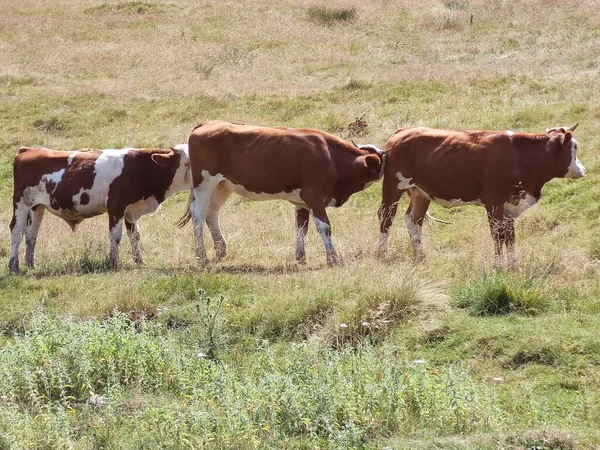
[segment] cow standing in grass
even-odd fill
[[[515,133],[511,131],[451,131],[417,127],[398,130],[386,143],[387,157],[383,186],[383,197],[379,212],[380,232],[379,254],[383,255],[386,250],[389,230],[396,212],[398,202],[404,192],[410,191],[410,202],[405,218],[408,231],[417,260],[422,260],[424,256],[421,240],[421,226],[431,201],[446,207],[473,204],[485,206],[488,215],[491,232],[495,246],[495,266],[503,265],[503,248],[506,247],[509,267],[516,265],[514,219],[540,199],[542,187],[553,178],[579,178],[585,175],[585,169],[577,157],[578,145],[572,134],[578,124],[569,128],[563,127],[550,128],[545,134]]]
[[[190,187],[190,172],[187,145],[181,144],[169,150],[159,149],[132,149],[77,151],[59,151],[40,148],[21,148],[14,162],[14,211],[11,223],[11,250],[9,269],[12,274],[19,271],[18,248],[24,233],[26,240],[26,265],[33,268],[36,239],[46,209],[53,214],[65,220],[73,230],[84,219],[104,213],[109,215],[110,252],[109,263],[117,267],[119,260],[118,247],[122,234],[123,220],[132,245],[134,262],[143,263],[139,245],[140,234],[137,222],[141,216],[154,212],[167,197]]]
[[[181,221],[182,226],[192,217],[196,244],[195,251],[197,260],[203,264],[208,262],[203,237],[203,228],[205,220],[213,238],[217,259],[226,255],[226,244],[220,229],[218,216],[219,210],[232,192],[252,200],[282,199],[291,202],[296,208],[296,257],[299,262],[305,262],[304,239],[308,229],[309,214],[313,215],[316,227],[325,245],[327,261],[330,265],[338,264],[338,256],[331,241],[331,226],[326,211],[327,206],[342,206],[352,194],[362,190],[382,176],[384,159],[381,150],[371,145],[355,146],[329,134],[318,130],[287,128],[283,127],[271,128],[242,125],[219,121],[200,123],[192,132],[188,141],[193,184],[188,211]]]

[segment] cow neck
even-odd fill
[[[521,169],[520,172],[523,178],[522,183],[526,191],[538,199],[540,199],[542,187],[548,182],[554,178],[559,177],[553,164],[555,160],[553,153],[558,149],[553,148],[557,142],[552,140],[550,135],[528,135],[526,139],[520,142],[517,136],[513,141],[513,146],[517,151],[519,165]]]

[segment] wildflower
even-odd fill
[[[197,355],[197,357],[202,358],[207,358],[207,355],[202,352],[199,352]]]
[[[426,361],[424,359],[418,358],[420,359],[416,359],[412,362],[415,364],[425,364]]]
[[[338,326],[341,328],[348,328],[348,324],[346,323],[342,323]]]
[[[437,369],[433,368],[430,372],[431,374],[435,376],[435,375],[439,375],[437,374],[439,373]]]
[[[495,382],[502,382],[505,380],[501,377],[494,377],[491,379]]]
[[[370,327],[370,324],[368,322],[364,321],[360,324],[364,327]]]

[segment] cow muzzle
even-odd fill
[[[577,179],[585,176],[586,170],[582,164],[576,156],[572,161],[565,176],[565,178]]]

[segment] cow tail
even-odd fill
[[[194,197],[194,193],[193,188],[192,188],[189,196],[186,209],[184,214],[176,223],[177,227],[181,228],[187,224],[190,221],[191,217],[191,207]]]

